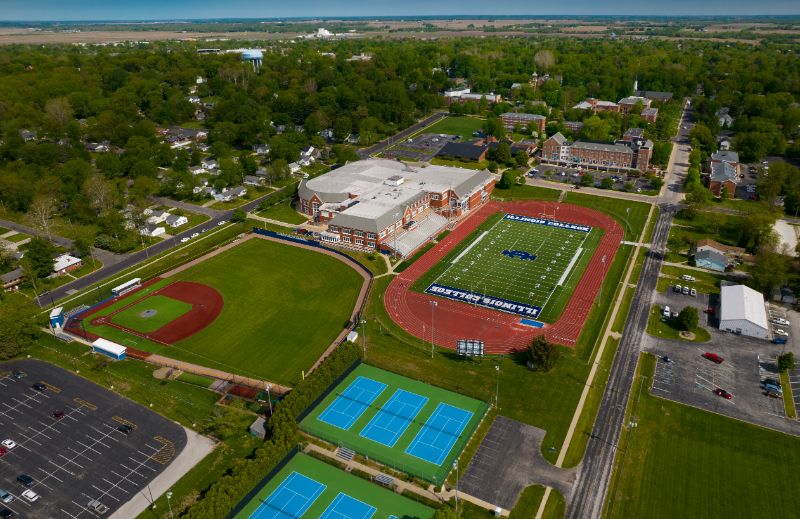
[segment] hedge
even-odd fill
[[[297,425],[297,417],[328,389],[359,357],[359,348],[353,343],[346,342],[340,346],[308,377],[297,385],[276,407],[275,412],[268,423],[270,437],[251,457],[237,461],[233,468],[204,492],[201,499],[183,513],[181,517],[193,519],[215,519],[226,517],[243,497],[273,468],[296,447],[300,440]]]

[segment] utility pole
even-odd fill
[[[500,369],[499,365],[495,365],[495,369],[497,374],[496,381],[496,393],[495,402],[495,406],[499,411],[499,381]]]
[[[167,491],[166,494],[167,501],[171,519],[174,519],[173,513],[171,509],[171,498],[173,494],[172,491]]]
[[[360,322],[362,331],[362,340],[363,354],[364,360],[366,360],[367,352],[365,338],[365,328],[366,320],[361,318]]]
[[[273,413],[272,405],[271,400],[271,394],[270,392],[271,388],[271,384],[267,384],[266,388],[268,397],[268,401],[270,416],[271,417]]]
[[[453,467],[456,471],[456,475],[455,498],[455,502],[456,516],[458,516],[459,507],[458,496],[459,474],[458,458],[453,461]]]
[[[605,275],[606,255],[603,255],[601,259],[602,265],[602,274],[600,290],[598,304],[599,306],[601,299],[602,301],[602,292]]]

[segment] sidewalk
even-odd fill
[[[258,215],[252,212],[246,214],[248,218],[267,223],[279,226],[288,228],[293,229],[299,226],[299,225],[292,224],[285,222],[277,220],[266,218]]]

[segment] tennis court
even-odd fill
[[[326,409],[318,418],[322,421],[347,431],[370,405],[386,388],[386,384],[364,377],[357,377]]]
[[[441,464],[447,457],[453,446],[472,417],[472,413],[456,407],[441,403],[426,422],[406,451],[410,454],[437,465]]]
[[[236,519],[357,519],[380,518],[429,519],[433,514],[433,509],[365,479],[360,478],[305,454],[297,453],[288,458],[280,469],[263,482],[238,505],[231,516]]]
[[[401,471],[437,484],[442,482],[452,468],[452,462],[461,452],[488,409],[487,403],[361,363],[322,399],[300,422],[300,428],[306,432]]]
[[[296,472],[292,472],[270,495],[254,513],[250,515],[250,519],[297,518],[302,516],[327,487],[325,485]]]
[[[398,389],[391,398],[374,416],[365,428],[361,431],[360,435],[389,447],[393,447],[426,403],[428,398],[402,390]]]

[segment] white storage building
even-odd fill
[[[117,360],[124,360],[126,356],[126,347],[103,338],[97,338],[92,344],[92,350],[93,352],[108,356]]]
[[[721,287],[720,330],[727,331],[748,336],[767,339],[769,333],[766,309],[763,295],[755,290],[743,285],[730,285]]]

